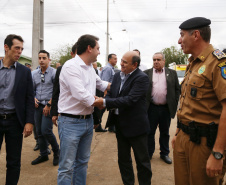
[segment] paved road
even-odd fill
[[[122,182],[117,162],[117,146],[116,141],[115,134],[111,133],[94,133],[91,152],[91,156],[88,168],[87,185],[122,185]],[[52,154],[49,156],[50,160],[41,164],[33,166],[31,165],[31,161],[35,159],[39,155],[39,151],[32,151],[35,144],[35,142],[32,135],[28,138],[24,139],[22,154],[22,159],[21,174],[20,178],[19,185],[57,185],[57,171],[58,167],[53,166],[52,163],[53,158]],[[160,159],[159,154],[159,147],[158,142],[156,142],[156,150],[151,162],[153,174],[152,185],[174,185],[173,170],[173,165],[166,164]],[[3,185],[5,181],[5,165],[6,167],[5,158],[5,147],[3,143],[0,159],[0,185]],[[170,134],[172,137],[175,132],[176,124],[176,120],[172,120]],[[58,138],[57,128],[54,126],[54,132]],[[105,113],[103,119],[104,124],[107,117],[107,113]],[[156,141],[158,141],[159,133],[157,129]],[[169,156],[172,158],[172,151]],[[136,185],[138,185],[137,178],[136,180]],[[134,162],[134,167],[136,166]]]

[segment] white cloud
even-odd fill
[[[176,0],[119,0],[109,0],[109,18],[110,22],[109,26],[111,38],[109,46],[109,52],[118,54],[118,67],[120,64],[120,59],[124,53],[130,49],[139,49],[141,53],[142,62],[149,67],[151,67],[153,53],[174,45],[180,47],[177,43],[179,36],[179,25],[185,20],[192,17],[199,16],[206,17],[212,20],[211,29],[212,27],[212,38],[211,43],[220,49],[226,48],[226,36],[225,32],[226,26],[226,18],[225,11],[226,5],[223,0],[186,0],[182,1]],[[99,37],[100,49],[101,53],[97,60],[104,65],[106,57],[106,17],[107,13],[106,6],[106,0],[52,0],[44,1],[44,20],[45,24],[44,37],[44,48],[52,54],[58,47],[68,44],[74,44],[81,35],[89,33]],[[13,33],[21,35],[25,41],[24,50],[23,54],[31,57],[32,53],[32,33],[33,1],[31,0],[16,0],[2,0],[0,7],[0,25],[1,29],[0,40],[0,55],[4,55],[3,45],[4,39],[8,34]],[[121,30],[126,29],[126,32]]]

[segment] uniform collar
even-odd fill
[[[193,56],[192,56],[188,59],[189,61],[190,62],[198,59],[198,61],[204,62],[209,55],[209,54],[213,52],[214,49],[212,45],[210,43],[209,45],[206,49],[202,51],[200,55],[199,55],[195,60]]]

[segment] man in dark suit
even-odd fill
[[[138,174],[138,180],[140,185],[151,185],[151,178],[152,174],[151,170],[151,166],[148,153],[147,144],[147,136],[149,129],[148,118],[146,108],[146,94],[148,89],[149,83],[148,77],[138,68],[140,63],[140,58],[138,54],[134,51],[130,51],[125,53],[121,60],[121,72],[114,75],[113,81],[110,90],[107,95],[105,99],[101,98],[95,100],[94,106],[97,106],[101,108],[101,106],[105,107],[110,111],[107,124],[111,125],[115,125],[116,129],[116,135],[118,146],[118,162],[121,174],[122,180],[125,185],[134,185],[134,175],[131,156],[131,147],[133,149],[136,161]]]
[[[18,182],[20,174],[21,158],[21,154],[23,135],[26,137],[32,134],[33,127],[34,121],[34,108],[33,87],[31,74],[31,70],[23,65],[17,62],[22,52],[23,48],[23,40],[21,36],[15,35],[8,35],[4,42],[5,57],[0,61],[0,150],[3,142],[3,138],[5,136],[7,159],[6,185],[16,185]]]
[[[98,125],[96,129],[95,128],[95,132],[107,132],[107,130],[103,129],[101,125],[102,115],[101,110],[99,108],[95,107],[94,106],[93,117],[94,125]],[[96,96],[98,97],[102,97],[103,93],[103,92],[97,89],[96,90]],[[98,75],[97,62],[93,62],[95,63],[92,63],[94,69],[97,75],[100,76]]]
[[[151,160],[153,154],[155,150],[155,134],[157,126],[159,125],[160,135],[160,140],[159,138],[160,146],[160,151],[161,149],[160,155],[161,159],[168,164],[171,164],[172,162],[168,155],[169,153],[169,131],[171,119],[175,116],[180,93],[180,89],[177,75],[176,71],[169,69],[165,67],[165,57],[163,53],[158,52],[153,55],[153,68],[144,71],[148,76],[150,85],[148,90],[147,97],[148,114],[150,126],[150,132],[148,135],[148,146],[149,156]]]

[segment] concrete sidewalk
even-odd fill
[[[91,156],[88,167],[87,181],[87,185],[122,185],[122,182],[118,166],[117,159],[117,144],[115,134],[107,132],[105,133],[94,133],[93,140],[91,150]],[[35,166],[31,165],[31,161],[38,157],[39,153],[38,151],[33,151],[33,147],[35,146],[35,141],[32,134],[29,138],[25,138],[23,143],[22,158],[21,174],[20,176],[19,185],[57,185],[57,173],[58,167],[52,165],[53,154],[49,155],[50,160],[46,162],[36,165]],[[173,164],[169,165],[165,163],[160,159],[159,152],[159,146],[158,142],[159,132],[157,129],[156,136],[156,150],[151,161],[153,175],[152,178],[152,185],[174,185]],[[6,167],[5,159],[6,155],[5,150],[5,146],[3,143],[0,158],[0,185],[5,184],[5,173]],[[176,120],[172,120],[170,134],[172,136],[174,135],[176,127]],[[107,112],[104,113],[103,119],[103,123],[105,123],[107,118]],[[56,126],[54,127],[54,133],[58,139],[58,134]],[[135,173],[136,175],[136,165],[133,158]],[[172,148],[171,150],[170,156],[172,159]],[[137,178],[136,176],[136,185],[138,185]]]

